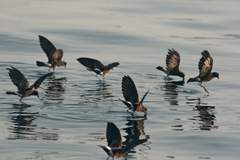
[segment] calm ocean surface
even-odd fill
[[[14,0],[10,1],[0,0],[0,129],[0,160],[103,160],[108,159],[106,153],[96,145],[106,144],[105,132],[107,122],[114,122],[120,129],[123,138],[129,136],[125,129],[133,127],[134,122],[140,122],[144,130],[144,136],[149,136],[148,141],[132,149],[127,158],[131,160],[168,160],[172,159],[181,160],[238,160],[240,155],[240,109],[239,105],[240,79],[239,71],[240,65],[240,1],[234,0],[198,0],[92,0],[88,1],[80,0]],[[39,45],[38,38],[39,34],[46,36],[58,47],[64,50],[64,58],[68,63],[67,68],[57,68],[53,77],[47,79],[42,85],[43,89],[39,89],[40,99],[33,97],[29,97],[23,100],[30,106],[20,104],[17,97],[6,95],[5,91],[17,89],[10,80],[5,67],[14,66],[21,70],[32,83],[39,77],[48,72],[48,68],[40,68],[35,65],[36,60],[46,61],[46,57]],[[214,59],[214,65],[213,70],[220,73],[220,80],[214,79],[206,85],[210,92],[209,96],[196,84],[175,85],[164,80],[165,75],[154,68],[159,65],[165,66],[165,58],[168,48],[174,48],[181,53],[181,63],[180,67],[185,73],[187,79],[198,74],[197,64],[203,49],[209,50]],[[118,99],[122,98],[121,85],[121,78],[125,75],[130,75],[133,79],[141,97],[149,88],[150,92],[144,104],[148,109],[148,114],[145,120],[131,120],[125,106]],[[87,70],[75,60],[79,57],[90,57],[99,59],[106,63],[120,61],[120,66],[116,68],[102,80]],[[174,77],[174,81],[180,80],[178,77]]]

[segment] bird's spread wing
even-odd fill
[[[122,141],[120,131],[114,123],[108,122],[106,132],[106,136],[109,148],[110,147],[120,147],[122,143]]]
[[[179,68],[180,61],[180,57],[179,53],[175,50],[174,49],[170,49],[169,48],[168,53],[166,57],[166,65],[169,71],[170,70],[175,70]]]
[[[140,103],[143,103],[144,100],[149,93],[149,89],[144,95],[140,101]]]
[[[51,73],[48,73],[40,77],[39,79],[35,81],[33,85],[32,84],[30,88],[35,88],[35,89],[39,88],[39,87],[41,84],[45,79],[53,74],[53,72],[49,72]]]
[[[202,52],[202,56],[200,60],[198,65],[199,71],[199,77],[202,78],[209,76],[209,75],[211,72],[213,64],[213,60],[211,56],[210,57],[210,53],[206,50]]]
[[[108,64],[107,67],[109,69],[113,69],[113,68],[118,66],[120,63],[118,62],[113,62],[115,63]]]
[[[132,79],[130,79],[132,78],[128,76],[124,76],[122,79],[122,90],[123,96],[127,102],[128,101],[131,102],[134,107],[135,108],[133,108],[135,112],[136,108],[135,107],[139,100],[138,93],[135,85]]]
[[[84,58],[79,58],[77,59],[79,62],[80,63],[86,67],[90,70],[95,72],[95,73],[99,74],[103,71],[104,67],[104,65],[99,61],[95,59],[89,58],[82,57]]]
[[[13,83],[13,84],[17,86],[18,90],[22,95],[29,86],[29,83],[27,79],[25,77],[19,70],[14,67],[10,67],[12,68],[7,68],[8,71],[9,69],[9,75]]]
[[[46,38],[40,35],[39,34],[39,39],[40,45],[43,50],[46,54],[48,58],[48,62],[51,63],[52,63],[53,59],[52,58],[54,53],[57,49],[56,48],[52,43],[53,42],[51,42]]]

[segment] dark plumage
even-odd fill
[[[25,77],[19,70],[14,67],[10,67],[12,68],[7,68],[7,69],[9,72],[8,73],[14,85],[17,87],[18,91],[16,92],[7,91],[6,94],[16,95],[20,97],[20,101],[22,102],[22,100],[25,96],[26,97],[33,95],[39,96],[39,95],[36,89],[39,88],[39,87],[41,84],[47,77],[52,75],[53,74],[52,72],[44,75],[42,76],[31,85],[30,85],[28,81]]]
[[[198,64],[199,74],[199,75],[193,78],[190,78],[187,82],[187,83],[192,82],[199,82],[201,83],[205,81],[206,82],[212,80],[214,78],[218,78],[219,80],[219,74],[216,72],[210,72],[212,71],[213,63],[213,59],[210,54],[207,50],[205,50],[202,53],[201,52],[202,56]],[[207,91],[208,92],[205,87],[204,86],[205,91]]]
[[[120,131],[117,126],[113,123],[108,121],[106,131],[106,136],[108,145],[107,146],[101,145],[99,145],[108,155],[109,156],[113,158],[117,158],[126,157],[127,155],[127,147],[122,144],[122,140]]]
[[[168,53],[166,57],[166,69],[164,69],[164,68],[160,66],[156,67],[157,69],[162,71],[167,74],[168,77],[170,75],[175,76],[179,76],[183,78],[184,80],[185,74],[179,70],[180,60],[180,55],[177,51],[173,49],[169,49],[168,52]]]
[[[119,62],[115,62],[107,65],[105,65],[101,62],[98,60],[90,58],[82,57],[83,58],[78,58],[77,61],[86,67],[87,67],[88,70],[91,71],[95,72],[96,74],[101,75],[104,77],[106,73],[107,73],[112,69],[115,67],[116,67],[120,64]]]
[[[128,119],[126,124],[127,126],[128,127],[122,129],[127,133],[124,136],[124,137],[126,140],[122,143],[128,147],[126,148],[132,149],[137,146],[146,142],[150,138],[149,135],[146,135],[144,129],[144,122],[145,118],[140,118],[136,119],[132,118],[134,119]]]
[[[47,39],[47,38],[40,35],[39,34],[39,39],[40,45],[43,50],[45,53],[48,59],[48,61],[47,63],[39,61],[36,61],[37,66],[43,66],[51,68],[53,68],[54,71],[55,69],[55,67],[58,66],[65,66],[66,68],[66,62],[62,60],[63,56],[63,51],[62,49],[58,49],[54,46],[52,42]]]
[[[122,90],[123,96],[125,100],[121,100],[131,111],[136,112],[134,111],[142,112],[146,113],[147,112],[147,108],[143,105],[143,102],[145,98],[149,92],[148,90],[144,95],[140,101],[137,90],[135,85],[132,79],[128,76],[124,76],[122,79]]]

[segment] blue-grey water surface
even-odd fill
[[[146,120],[140,122],[144,127],[144,135],[150,137],[146,142],[135,147],[128,155],[128,159],[151,160],[166,160],[170,159],[185,160],[211,159],[216,160],[238,160],[240,155],[240,111],[239,104],[240,78],[239,74],[240,46],[240,2],[236,0],[129,0],[92,0],[88,1],[80,0],[14,0],[10,1],[0,0],[0,124],[0,160],[87,160],[106,159],[107,155],[98,145],[106,144],[105,132],[107,122],[114,122],[120,129],[123,139],[127,135],[126,128],[131,127],[131,121],[126,107],[118,99],[122,98],[121,87],[121,78],[125,75],[130,75],[136,84],[140,97],[150,88],[150,93],[146,99],[145,104],[149,110]],[[24,73],[31,83],[39,77],[48,72],[48,68],[40,68],[35,65],[36,60],[46,61],[46,57],[39,45],[38,38],[39,34],[46,36],[59,48],[64,48],[64,58],[67,62],[67,68],[57,68],[53,77],[47,79],[39,90],[41,98],[31,97],[23,99],[28,106],[22,105],[15,96],[5,95],[6,90],[17,90],[10,80],[5,68],[9,66],[15,66]],[[201,51],[205,49],[209,50],[214,59],[214,65],[213,70],[220,73],[220,80],[214,79],[206,85],[210,92],[209,96],[196,84],[175,85],[164,80],[164,74],[154,68],[159,65],[165,65],[165,57],[168,48],[174,48],[181,53],[181,63],[180,67],[185,73],[187,79],[198,74],[197,66]],[[103,80],[87,70],[75,60],[79,57],[90,57],[99,59],[106,63],[120,61],[120,66],[116,68]],[[181,80],[175,76],[173,80]]]

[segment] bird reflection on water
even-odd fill
[[[113,96],[112,92],[111,91],[111,85],[106,83],[105,80],[99,80],[101,79],[97,80],[96,81],[96,85],[91,85],[90,88],[92,89],[89,89],[89,86],[87,87],[86,88],[81,94],[80,92],[80,96],[83,100],[83,102],[94,102],[94,103],[105,100],[105,99],[112,98]]]
[[[8,128],[9,132],[9,136],[8,139],[11,140],[21,139],[32,140],[42,139],[49,140],[58,140],[58,134],[54,132],[56,131],[50,132],[46,130],[48,129],[44,129],[40,131],[37,131],[41,128],[45,128],[43,127],[38,127],[37,124],[32,123],[38,118],[39,118],[39,113],[37,112],[28,112],[24,110],[26,110],[30,107],[32,107],[33,106],[22,104],[13,104],[13,107],[15,111],[9,113],[12,125]]]
[[[57,101],[61,104],[64,99],[63,95],[65,91],[65,87],[64,84],[66,83],[67,79],[66,77],[59,78],[55,78],[55,75],[53,75],[53,76],[49,78],[48,83],[46,85],[47,89],[46,87],[45,92],[46,95],[45,95],[47,99],[47,101]]]
[[[182,81],[165,81],[163,86],[162,87],[163,91],[164,89],[164,96],[165,100],[169,102],[171,106],[172,105],[178,105],[178,90],[177,92],[178,86],[183,86],[184,84],[184,80],[180,80]]]
[[[8,128],[10,133],[8,140],[9,139],[13,140],[18,139],[35,139],[33,135],[34,131],[36,126],[31,123],[37,118],[38,114],[39,113],[35,113],[25,112],[25,110],[31,105],[21,104],[13,104],[13,108],[17,110],[8,114],[10,114],[10,116],[12,124],[13,125]]]
[[[148,134],[147,136],[144,130],[144,121],[146,118],[133,119],[132,117],[128,117],[126,125],[127,125],[127,127],[123,129],[126,133],[128,135],[124,136],[126,140],[123,143],[129,148],[129,152],[131,153],[135,153],[134,148],[135,147],[146,142],[147,142],[150,137]]]
[[[198,113],[198,115],[193,116],[192,120],[196,121],[198,122],[193,124],[199,124],[198,128],[201,130],[206,130],[210,131],[211,129],[215,129],[219,127],[215,125],[216,118],[215,113],[215,106],[208,105],[208,104],[201,101],[201,98],[190,98],[192,99],[188,99],[188,104],[192,106],[194,106],[194,111],[197,111]]]

